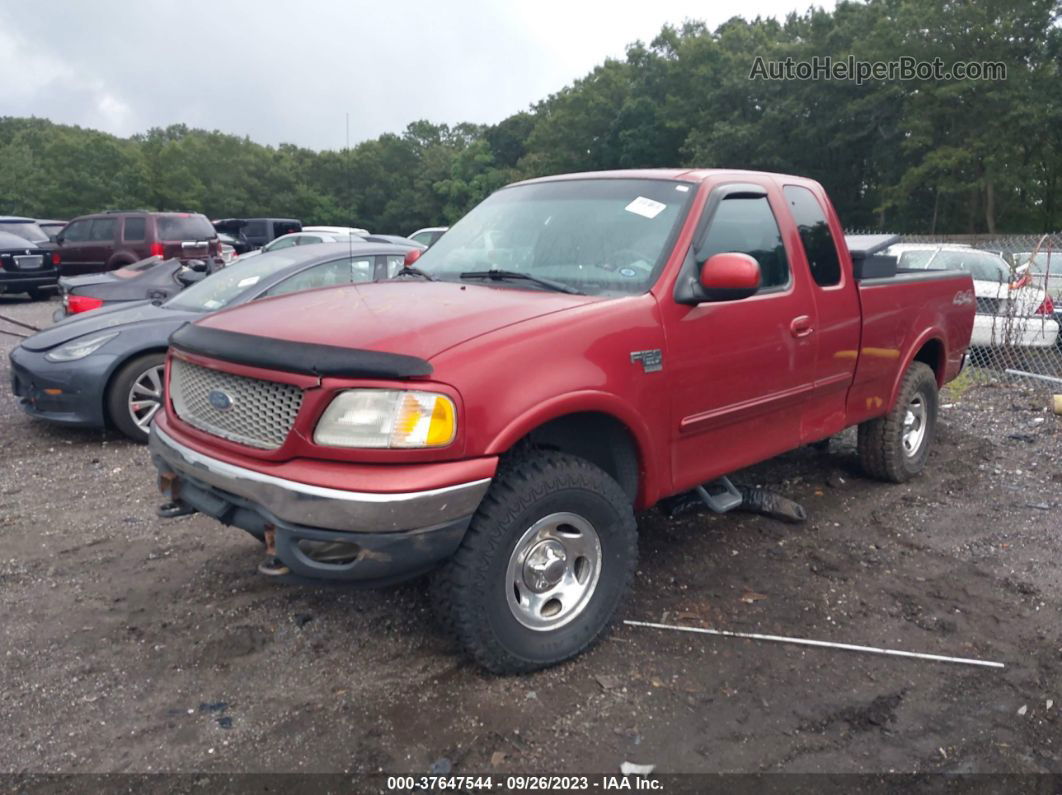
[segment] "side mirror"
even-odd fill
[[[188,267],[197,272],[206,272],[207,268],[207,262],[203,260],[190,260],[188,263]]]
[[[420,249],[412,249],[405,254],[404,261],[404,266],[411,266],[419,259],[422,253]]]
[[[55,241],[57,244],[62,245],[65,240],[65,236],[61,233],[56,236]]]
[[[743,299],[754,295],[760,287],[761,275],[759,263],[751,256],[741,253],[720,253],[711,256],[701,267],[699,281],[705,301],[726,301]]]

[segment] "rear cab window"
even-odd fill
[[[809,189],[801,186],[786,185],[782,190],[790,211],[796,224],[811,274],[816,284],[821,287],[827,287],[839,284],[841,280],[841,266],[836,246],[824,211],[819,201]]]
[[[157,238],[162,241],[191,241],[208,240],[216,237],[216,230],[203,215],[161,215],[156,218]]]

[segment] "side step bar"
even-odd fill
[[[723,514],[740,507],[744,499],[742,494],[727,477],[722,477],[712,482],[696,487],[695,491],[707,507],[712,511],[719,514]]]

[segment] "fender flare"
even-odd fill
[[[661,491],[660,484],[663,474],[653,446],[650,430],[638,412],[617,396],[611,393],[594,390],[581,390],[576,392],[563,394],[537,404],[511,421],[490,441],[484,453],[488,455],[499,455],[510,449],[521,439],[535,429],[551,421],[570,414],[593,412],[607,415],[621,424],[630,434],[639,460],[640,470],[637,505],[643,508],[656,502]]]
[[[942,351],[942,360],[934,367],[938,388],[942,385],[941,381],[943,377],[947,361],[947,346],[945,342],[945,336],[942,330],[934,326],[922,332],[908,348],[898,369],[891,388],[888,405],[890,411],[894,406],[899,394],[904,375],[917,354],[928,342],[936,342],[940,344]]]

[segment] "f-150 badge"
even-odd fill
[[[639,362],[642,364],[644,373],[658,372],[662,370],[662,352],[659,348],[649,350],[630,352],[630,360],[632,364]]]

